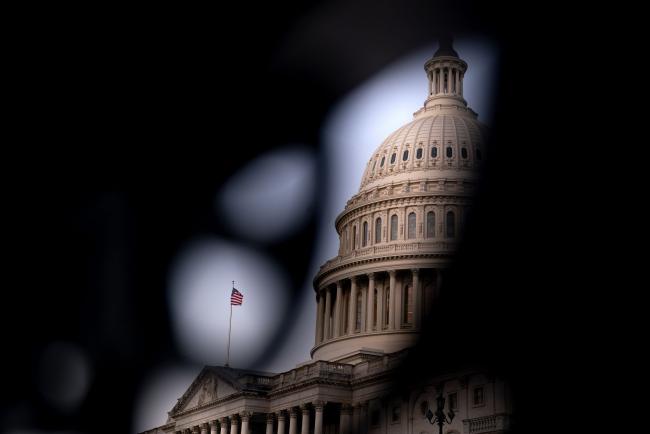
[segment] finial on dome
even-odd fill
[[[444,34],[439,37],[439,48],[435,53],[433,57],[444,56],[449,56],[458,57],[457,52],[453,48],[452,43],[453,45],[453,40],[451,36],[452,35]]]

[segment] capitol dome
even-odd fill
[[[483,157],[482,148],[486,138],[486,127],[468,113],[445,113],[438,109],[438,112],[428,112],[393,132],[377,149],[368,162],[361,181],[360,193],[368,192],[389,184],[395,184],[422,179],[435,179],[452,176],[472,176],[475,168],[480,164]],[[456,174],[449,171],[455,170],[461,172]]]
[[[427,97],[412,121],[394,131],[371,155],[362,177],[359,192],[349,199],[334,223],[340,240],[338,255],[322,265],[314,280],[318,303],[315,345],[311,352],[314,359],[358,364],[370,355],[386,354],[401,350],[414,344],[424,318],[439,295],[444,272],[454,254],[475,185],[477,173],[486,156],[487,128],[480,122],[463,97],[463,81],[467,65],[449,44],[442,46],[424,65],[429,84]]]

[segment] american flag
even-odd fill
[[[236,289],[234,288],[232,289],[231,298],[231,305],[242,305],[243,301],[243,294]]]

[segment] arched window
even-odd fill
[[[363,223],[362,241],[362,247],[364,247],[367,245],[368,237],[368,224],[365,220]]]
[[[468,155],[467,148],[463,147],[462,149],[461,147],[461,156],[463,159],[467,159]]]
[[[390,225],[390,241],[397,240],[397,232],[398,218],[396,214],[395,214],[391,216]]]
[[[429,211],[427,214],[426,223],[426,237],[429,238],[434,238],[435,236],[435,215],[433,211]]]
[[[416,237],[416,215],[414,212],[410,212],[408,216],[408,227],[407,238],[412,239]]]
[[[436,148],[435,146],[431,148],[431,158],[437,158],[438,153],[437,150],[437,146]]]
[[[448,211],[446,215],[446,236],[449,238],[453,238],[455,235],[455,215],[453,211]]]
[[[382,223],[381,218],[377,218],[375,224],[375,243],[380,243],[381,241],[381,229],[382,231],[381,225]]]
[[[393,153],[391,156],[390,163],[393,164],[395,163],[396,157],[396,153]]]
[[[422,148],[418,148],[416,152],[416,157],[417,159],[421,159],[423,154],[423,152]]]
[[[358,290],[356,297],[356,315],[355,330],[360,330],[361,326],[361,322],[362,302],[362,295],[360,290]]]
[[[376,167],[377,160],[375,160],[372,167],[372,171],[374,171]]]
[[[481,150],[477,148],[476,151],[476,158],[477,160],[481,160],[482,159]]]
[[[403,158],[402,156],[403,161],[406,161],[407,160],[409,155],[409,151],[407,150],[406,149],[403,153]]]
[[[414,302],[413,291],[413,285],[405,285],[403,292],[403,309],[402,320],[404,324],[413,324],[413,310],[414,312],[413,306]]]
[[[448,146],[446,149],[446,154],[447,158],[452,158],[453,154],[453,150],[452,147]]]
[[[356,226],[353,226],[352,235],[352,241],[351,250],[354,250],[356,247],[356,237],[357,233]]]

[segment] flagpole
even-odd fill
[[[229,365],[229,358],[230,346],[231,334],[232,314],[232,299],[230,302],[230,310],[229,329],[228,338],[227,355],[227,359],[225,365],[227,368]],[[232,281],[233,287],[234,290],[234,281]]]

